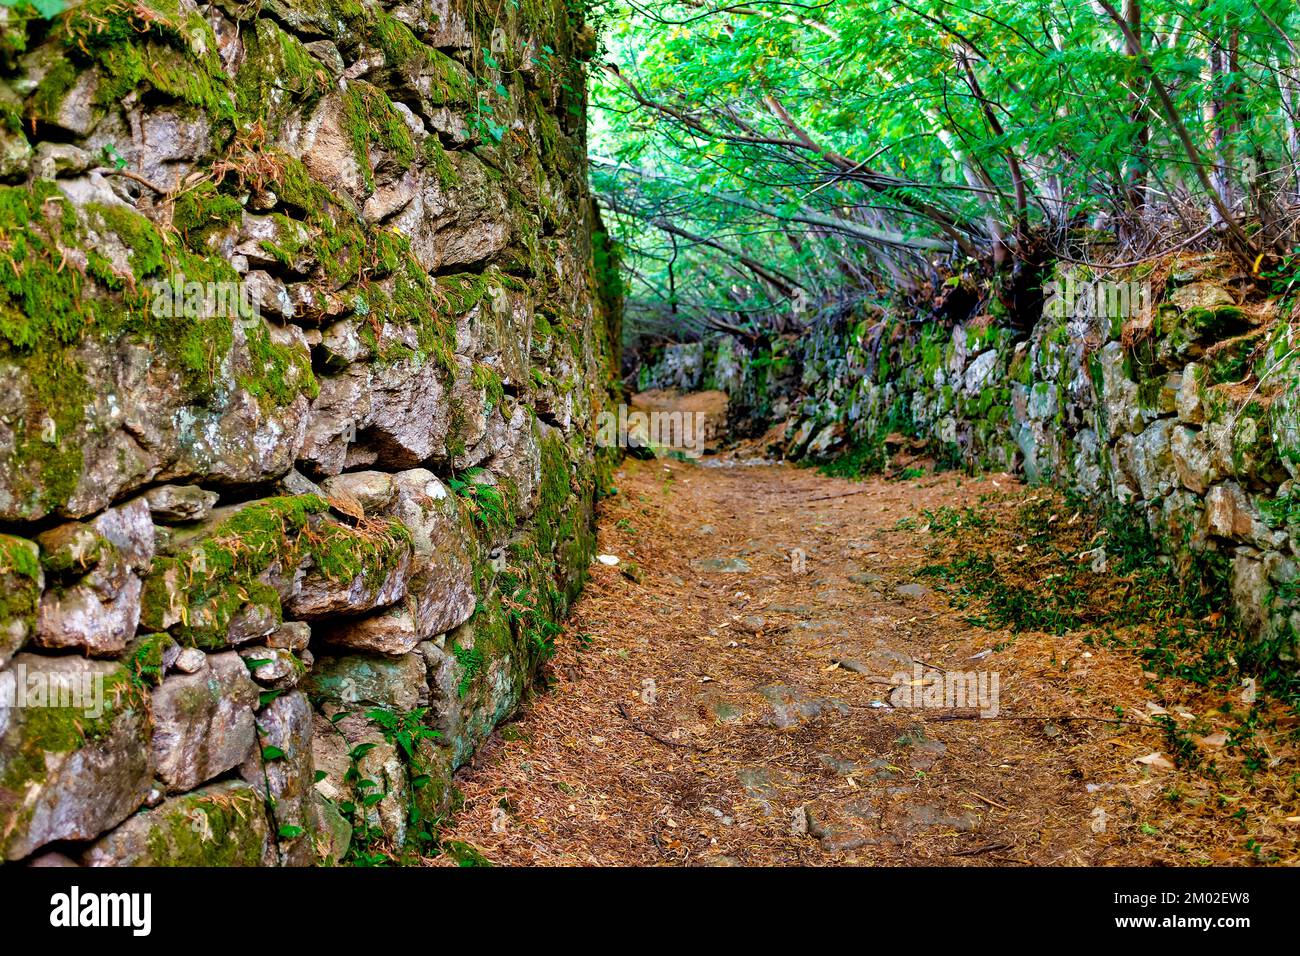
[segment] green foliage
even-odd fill
[[[481,467],[473,467],[448,480],[448,487],[470,505],[475,522],[487,529],[502,528],[511,522],[508,501],[500,490],[492,485],[474,480],[487,474]]]
[[[934,291],[995,270],[994,252],[1003,242],[1024,266],[1026,288],[1049,256],[1133,239],[1135,251],[1170,246],[1211,224],[1217,187],[1241,221],[1240,239],[1285,224],[1250,198],[1260,191],[1289,204],[1297,190],[1286,117],[1300,11],[1291,0],[1142,0],[1133,50],[1117,20],[1130,4],[1083,4],[1075,0],[913,0],[857,0],[779,8],[762,4],[702,7],[691,0],[598,3],[613,69],[598,73],[593,93],[593,182],[609,209],[612,232],[626,250],[632,280],[628,316],[634,337],[688,336],[709,328],[786,329],[815,325],[820,306],[868,298],[876,288]],[[982,310],[1000,321],[1023,300],[1020,277],[1004,270]],[[1214,187],[1198,172],[1218,165],[1227,184]]]
[[[461,669],[461,675],[458,685],[458,694],[463,697],[467,693],[483,664],[483,657],[481,652],[476,648],[458,645],[453,648],[453,652]]]
[[[879,434],[855,444],[835,458],[818,466],[818,470],[821,474],[831,477],[854,479],[860,479],[881,473],[887,469],[889,460],[885,447],[883,434]]]
[[[953,556],[920,569],[918,575],[938,582],[960,606],[970,608],[969,623],[988,628],[1055,633],[1081,631],[1111,640],[1117,631],[1129,633],[1146,670],[1206,686],[1231,686],[1242,671],[1259,675],[1262,685],[1280,698],[1300,702],[1294,678],[1274,648],[1247,639],[1230,611],[1230,558],[1214,550],[1178,549],[1189,556],[1181,567],[1166,556],[1170,546],[1151,531],[1144,514],[1132,505],[1112,504],[1099,511],[1078,495],[1036,497],[1018,508],[1009,522],[989,503],[984,510],[946,508],[924,513],[922,527],[956,542]],[[1091,569],[1095,548],[1104,553],[1105,571]],[[1015,541],[1013,551],[1004,542]]]

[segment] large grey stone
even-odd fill
[[[376,541],[374,553],[365,556],[362,569],[354,575],[332,576],[328,569],[311,566],[297,583],[296,589],[284,602],[285,612],[309,621],[340,615],[359,614],[397,602],[405,596],[410,575],[411,550],[406,540],[391,535]]]
[[[312,755],[313,713],[305,695],[298,691],[279,696],[257,714],[258,747],[243,764],[241,775],[263,795],[269,808],[280,865],[304,866],[314,864],[316,855],[313,844],[317,828],[316,806],[313,783],[314,767]]]
[[[87,526],[62,526],[42,536],[42,544],[49,543],[54,553],[47,560],[48,566],[74,568],[78,561],[94,562],[89,572],[71,584],[54,584],[41,599],[35,643],[49,649],[75,648],[96,656],[116,655],[124,650],[140,619],[141,573],[148,569],[155,551],[155,532],[148,505],[140,498],[130,504],[105,511]]]
[[[1195,493],[1204,494],[1212,483],[1219,477],[1214,458],[1206,444],[1197,430],[1185,427],[1175,427],[1170,434],[1170,449],[1174,467],[1182,486]]]
[[[90,839],[120,821],[142,804],[150,788],[152,766],[147,745],[148,711],[143,697],[133,687],[123,665],[74,657],[52,658],[22,652],[0,674],[0,849],[5,859],[18,860],[51,841]]]
[[[383,707],[398,711],[408,711],[427,704],[429,691],[422,658],[414,653],[394,658],[373,655],[351,654],[340,656],[322,655],[302,685],[312,700],[332,702],[347,707]]]
[[[270,834],[262,796],[257,789],[242,781],[226,781],[166,800],[158,806],[133,817],[103,837],[84,852],[81,862],[88,866],[248,867],[264,865],[269,859]]]
[[[1169,493],[1175,485],[1175,473],[1174,460],[1171,453],[1171,432],[1174,423],[1166,418],[1153,422],[1132,443],[1132,471],[1143,499],[1154,501]]]
[[[202,479],[213,484],[252,483],[276,478],[293,464],[305,430],[308,399],[301,393],[280,403],[250,392],[242,383],[260,380],[266,373],[263,345],[250,346],[248,329],[232,319],[233,343],[225,360],[216,362],[212,373],[223,392],[222,401],[207,403],[172,365],[177,359],[153,343],[128,336],[109,343],[91,337],[71,349],[67,357],[80,367],[87,398],[78,424],[58,433],[45,455],[77,461],[71,483],[43,466],[21,460],[22,430],[0,429],[0,521],[36,520],[52,513],[74,518],[93,514],[135,489],[159,482]],[[42,402],[39,379],[20,355],[0,359],[0,420],[17,421]],[[289,337],[283,349],[298,361],[288,363],[282,386],[306,388],[309,362],[305,344],[267,326],[270,340]]]
[[[155,521],[164,524],[180,523],[201,520],[207,516],[218,499],[217,493],[192,485],[165,485],[151,489],[143,496]]]
[[[170,792],[186,791],[237,766],[244,760],[255,741],[254,712],[259,700],[258,688],[248,675],[247,667],[236,652],[209,655],[207,666],[192,674],[172,674],[153,693],[153,733],[150,745],[159,776]]]
[[[422,468],[393,475],[395,499],[390,514],[402,521],[411,534],[413,556],[407,600],[375,615],[339,623],[322,631],[329,642],[361,650],[394,655],[409,653],[421,642],[448,631],[467,620],[475,608],[472,561],[467,544],[473,533],[456,503],[456,499],[432,473]]]

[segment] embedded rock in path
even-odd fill
[[[815,696],[802,688],[790,685],[771,685],[757,689],[770,705],[770,712],[762,719],[765,724],[781,729],[788,729],[829,712],[846,717],[850,712],[848,706],[842,701]]]
[[[740,558],[717,558],[697,559],[691,563],[696,570],[714,573],[749,573],[751,568],[748,562]]]

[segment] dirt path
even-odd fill
[[[1141,712],[1148,695],[1138,663],[1068,636],[1039,640],[1023,634],[1004,648],[1001,635],[974,626],[912,573],[926,560],[927,535],[898,528],[900,518],[943,506],[973,505],[984,495],[1028,494],[1007,476],[966,479],[950,474],[913,481],[845,482],[790,467],[628,461],[601,516],[600,552],[619,556],[618,567],[595,564],[591,582],[548,670],[550,692],[536,694],[521,718],[499,730],[459,779],[465,802],[446,834],[500,864],[1088,864],[1150,861],[1230,862],[1195,818],[1159,824],[1169,780],[1134,759],[1161,748],[1150,726],[1125,726],[1053,716]],[[890,707],[893,674],[934,675],[938,669],[999,675],[999,718],[985,721],[971,709]],[[1147,834],[1153,820],[1161,827],[1159,840]]]

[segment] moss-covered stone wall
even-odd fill
[[[297,865],[398,860],[431,850],[452,797],[451,773],[520,701],[580,585],[594,544],[592,518],[604,467],[590,426],[617,377],[618,300],[608,287],[609,249],[585,183],[585,64],[595,45],[578,6],[559,0],[417,0],[266,0],[259,4],[181,0],[74,0],[0,7],[0,620],[0,857],[13,863]]]
[[[768,410],[758,429],[785,421],[771,450],[790,459],[827,460],[837,456],[867,471],[886,466],[890,444],[901,439],[924,439],[941,466],[1004,470],[1076,490],[1099,506],[1123,501],[1142,512],[1173,560],[1188,567],[1208,558],[1227,572],[1231,608],[1258,643],[1251,653],[1261,664],[1295,669],[1300,622],[1300,313],[1296,308],[1294,263],[1272,265],[1251,276],[1223,256],[1188,255],[1117,273],[1060,267],[1044,281],[1045,311],[1019,323],[996,313],[996,300],[974,287],[968,299],[994,303],[959,322],[940,321],[907,307],[850,316],[796,339],[780,340],[734,375],[732,357],[743,344],[720,340],[669,349],[659,363],[642,371],[642,382],[697,386],[710,380]],[[975,281],[956,276],[949,285]]]

